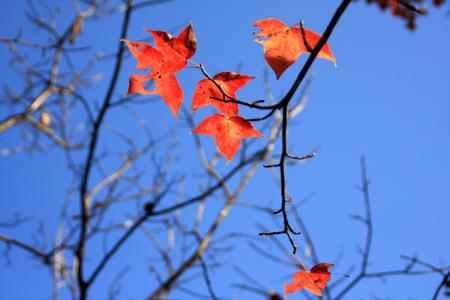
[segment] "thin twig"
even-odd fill
[[[81,227],[76,254],[78,263],[76,272],[78,284],[80,289],[80,300],[85,300],[87,296],[87,290],[89,286],[88,282],[92,282],[96,276],[92,277],[86,282],[83,275],[85,250],[85,237],[89,221],[88,205],[86,200],[88,185],[95,153],[99,137],[100,129],[110,104],[113,93],[116,87],[116,83],[121,69],[124,50],[124,43],[120,42],[118,44],[118,51],[116,55],[116,61],[111,80],[101,108],[93,127],[87,156],[82,177],[80,189]],[[127,0],[127,8],[125,13],[120,36],[120,40],[126,38],[132,9],[132,0]]]

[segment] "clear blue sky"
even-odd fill
[[[300,210],[313,236],[321,261],[332,262],[343,252],[334,272],[342,274],[353,264],[359,265],[360,259],[355,245],[362,245],[365,232],[362,225],[350,219],[349,215],[363,212],[362,194],[354,187],[360,182],[359,157],[365,154],[371,181],[372,210],[374,225],[373,249],[369,271],[399,270],[405,265],[399,255],[414,255],[437,266],[450,264],[450,224],[448,216],[450,209],[450,42],[448,36],[450,21],[445,8],[420,18],[416,32],[406,30],[403,22],[379,11],[378,7],[360,1],[350,6],[332,35],[330,44],[337,60],[337,70],[330,61],[317,60],[311,69],[315,76],[310,88],[308,106],[290,128],[289,137],[291,149],[299,155],[321,146],[317,158],[288,169],[288,190],[296,200],[314,195]],[[191,20],[198,40],[198,49],[193,61],[204,64],[211,73],[236,70],[238,64],[243,74],[258,76],[239,93],[242,99],[264,99],[263,77],[264,61],[261,46],[252,41],[253,21],[275,16],[290,26],[304,19],[306,27],[320,33],[324,30],[339,1],[267,1],[178,1],[137,11],[131,21],[129,39],[136,40],[148,38],[143,28],[163,30],[184,26]],[[30,243],[40,220],[45,220],[48,236],[54,237],[57,218],[72,179],[67,171],[62,151],[54,148],[49,151],[0,157],[0,221],[10,219],[16,211],[33,218],[33,222],[5,233]],[[130,265],[130,270],[123,279],[121,299],[140,299],[153,290],[155,283],[146,266],[154,253],[140,232],[120,253],[93,288],[92,299],[104,299],[111,280],[123,266]],[[51,295],[51,278],[47,271],[20,250],[13,250],[10,264],[0,257],[0,299],[49,299]],[[212,274],[213,284],[221,296],[229,296],[236,292],[229,284],[240,280],[232,265],[240,265],[269,289],[282,291],[282,281],[276,280],[292,273],[293,269],[282,267],[254,254],[245,240],[239,240],[234,251],[225,259],[226,266],[219,272]],[[374,279],[363,282],[349,294],[348,299],[429,299],[440,280],[439,276],[389,278],[387,282]],[[155,133],[162,134],[171,126],[178,126],[177,170],[198,169],[199,164],[187,126],[180,120],[175,122],[161,100],[148,105],[135,107],[146,119]],[[113,16],[99,23],[88,22],[78,44],[89,45],[93,52],[100,51],[109,54],[116,50],[122,16]],[[22,27],[24,39],[37,40],[36,28],[30,27],[25,15],[25,1],[2,1],[0,5],[0,36],[13,37]],[[268,170],[260,167],[241,198],[246,201],[278,208],[279,191]],[[266,217],[243,208],[235,207],[223,225],[220,234],[241,230],[257,235],[255,224],[273,225]],[[305,54],[279,80],[270,72],[273,95],[277,99],[286,92],[305,59]],[[0,45],[0,83],[18,87],[17,79],[8,65],[8,51],[6,45]],[[179,75],[185,94],[185,104],[189,107],[193,88],[202,75],[195,70],[186,70]],[[94,71],[104,73],[105,79],[84,94],[94,101],[100,101],[110,77],[111,65],[109,61]],[[121,74],[115,97],[123,95],[127,88],[129,74],[134,71],[135,60],[130,59]],[[0,149],[21,144],[18,131],[14,129],[0,136]],[[115,111],[107,116],[106,123],[127,131],[126,114]],[[63,24],[73,17],[71,1],[46,1],[61,6],[59,22]],[[209,155],[213,153],[213,143],[206,137],[202,137]],[[242,293],[240,299],[257,299],[254,294]],[[173,293],[174,299],[192,299],[184,294]],[[10,112],[0,106],[1,118]],[[194,282],[204,291],[204,283],[200,280]],[[197,113],[195,119],[197,123],[201,120],[202,113]],[[299,293],[288,299],[303,299]],[[102,142],[113,142],[107,134]],[[221,160],[221,169],[226,170],[225,161]]]

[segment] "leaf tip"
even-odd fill
[[[178,109],[174,108],[173,108],[169,106],[169,108],[171,111],[173,115],[174,119],[178,120],[176,119],[178,119]]]

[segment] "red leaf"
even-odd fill
[[[128,94],[136,93],[145,94],[159,94],[170,108],[176,118],[178,111],[183,99],[183,93],[174,73],[179,71],[186,67],[187,59],[193,56],[196,50],[197,44],[192,28],[191,24],[180,33],[178,37],[173,37],[169,34],[165,32],[148,30],[154,39],[156,48],[142,42],[133,42],[123,39],[138,62],[136,66],[139,70],[145,70],[150,69],[148,76],[143,75],[131,74]],[[145,90],[144,83],[150,80],[154,80],[155,84],[155,89],[151,91]]]
[[[192,24],[188,24],[190,25],[184,29],[179,35],[176,40],[175,47],[176,51],[183,54],[187,59],[191,58],[195,53],[197,46],[197,41],[194,34],[192,27]]]
[[[280,21],[273,18],[259,20],[253,24],[261,30],[256,35],[255,41],[262,44],[264,47],[265,58],[268,63],[276,74],[278,80],[287,68],[295,62],[302,53],[308,52],[308,48],[304,43],[304,38],[306,41],[309,47],[313,49],[321,38],[318,34],[310,30],[304,29],[305,37],[303,37],[300,27],[294,27],[290,28]],[[322,48],[318,55],[319,58],[323,58],[331,60],[336,64],[336,60],[327,42]]]
[[[310,271],[304,270],[299,271],[294,274],[293,284],[285,283],[285,289],[284,294],[285,298],[288,295],[304,288],[309,291],[318,296],[322,296],[321,288],[325,288],[327,283],[330,279],[331,276],[329,271],[327,270],[334,265],[329,263],[319,263],[309,270]]]
[[[204,119],[196,129],[191,133],[210,135],[214,136],[215,142],[220,153],[226,158],[228,163],[229,163],[232,158],[238,150],[240,146],[240,140],[242,139],[254,137],[262,137],[263,135],[255,129],[250,122],[239,116],[235,116],[227,117],[219,114],[215,114]]]
[[[152,36],[155,42],[156,48],[158,50],[163,54],[163,64],[160,71],[161,73],[172,72],[176,72],[181,70],[187,65],[187,60],[194,55],[197,45],[196,39],[192,29],[192,25],[191,24],[183,30],[176,38],[170,35],[169,33],[161,31],[155,31],[146,29]]]
[[[390,0],[390,2],[391,12],[392,16],[396,16],[398,14],[399,10],[399,5],[397,1],[398,0]]]
[[[173,114],[176,119],[177,113],[182,102],[183,98],[183,93],[178,81],[173,73],[166,73],[168,74],[158,75],[153,77],[149,76],[133,74],[130,76],[129,89],[127,95],[134,93],[145,94],[159,94],[169,107]],[[155,84],[155,89],[151,91],[145,90],[144,83],[149,80],[154,80]]]
[[[163,62],[163,56],[159,51],[143,42],[133,42],[123,39],[122,41],[126,43],[130,51],[134,56],[137,60],[136,68],[140,70],[147,70],[147,67],[151,69],[155,72],[159,72],[161,66]]]
[[[218,98],[225,100],[228,100],[214,83],[208,79],[203,79],[198,83],[193,96],[192,105],[192,111],[210,104],[217,108],[220,111],[229,116],[234,116],[238,114],[238,103],[228,103],[213,99]],[[248,76],[232,72],[224,72],[216,74],[213,78],[217,84],[219,84],[222,89],[226,94],[234,99],[237,99],[236,91],[242,87],[255,77],[251,76]]]

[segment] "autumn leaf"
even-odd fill
[[[148,70],[148,75],[131,74],[129,82],[129,86],[127,95],[135,93],[144,94],[159,94],[170,108],[175,118],[176,118],[183,99],[183,92],[174,73],[180,71],[185,68],[188,59],[194,55],[197,46],[197,42],[191,24],[176,37],[162,31],[155,31],[146,29],[152,36],[155,42],[155,48],[143,42],[135,42],[123,40],[127,45],[130,51],[137,60],[136,68],[143,71]],[[146,90],[145,83],[150,80],[154,80],[155,88],[152,90]]]
[[[143,42],[133,42],[123,39],[125,40],[121,40],[126,43],[130,51],[137,60],[136,68],[145,71],[148,67],[152,73],[150,74],[155,74],[159,72],[163,63],[163,56],[161,52],[154,48]]]
[[[194,35],[191,24],[181,32],[178,37],[172,37],[169,33],[162,31],[157,31],[146,29],[152,36],[155,42],[156,48],[163,56],[163,63],[159,71],[160,73],[175,72],[182,70],[187,65],[187,60],[194,55],[197,46],[197,42]]]
[[[255,41],[263,45],[264,49],[265,59],[276,74],[278,80],[285,70],[297,60],[302,53],[309,52],[308,48],[313,49],[321,38],[321,36],[310,30],[304,29],[304,38],[300,26],[290,28],[282,22],[273,18],[261,20],[255,22],[254,26],[259,28],[260,32],[256,34]],[[336,64],[335,58],[327,42],[322,48],[318,55],[319,58],[324,58],[332,61]],[[307,45],[305,45],[304,40],[306,40]]]
[[[424,1],[414,0],[416,1],[408,0],[399,2],[398,0],[367,0],[366,3],[376,3],[380,9],[384,10],[388,9],[391,11],[391,15],[405,20],[407,27],[411,30],[415,30],[416,26],[416,18],[421,15],[426,15],[427,11],[427,8],[420,4]],[[437,7],[441,6],[445,1],[443,0],[433,0],[429,3]]]
[[[159,75],[153,76],[149,76],[133,74],[130,76],[129,87],[127,95],[137,93],[146,95],[151,94],[159,94],[166,103],[176,118],[178,111],[183,99],[183,93],[178,81],[173,73],[168,73],[166,74]],[[145,89],[144,83],[150,79],[154,80],[155,86],[153,90],[149,91]]]
[[[322,296],[321,288],[325,288],[327,283],[330,279],[330,272],[327,270],[332,267],[334,264],[326,263],[319,263],[309,270],[302,270],[295,273],[294,275],[293,284],[285,283],[285,287],[284,294],[285,298],[288,295],[304,288],[305,289],[318,296]]]
[[[264,137],[261,133],[256,130],[250,122],[239,116],[233,116],[229,117],[219,114],[215,114],[203,120],[200,124],[192,133],[199,134],[212,135],[219,151],[227,160],[228,164],[239,148],[241,139],[256,137]]]
[[[216,85],[210,79],[203,79],[198,83],[193,96],[192,105],[192,111],[207,105],[211,104],[223,113],[229,116],[234,116],[238,114],[238,103],[228,103],[218,100],[213,99],[215,98],[229,100]],[[226,95],[237,100],[236,91],[246,85],[249,81],[255,77],[232,72],[223,72],[217,74],[213,77],[214,81],[218,84]]]
[[[399,5],[397,1],[398,0],[390,0],[391,14],[392,15],[394,16],[398,14],[399,9]]]

